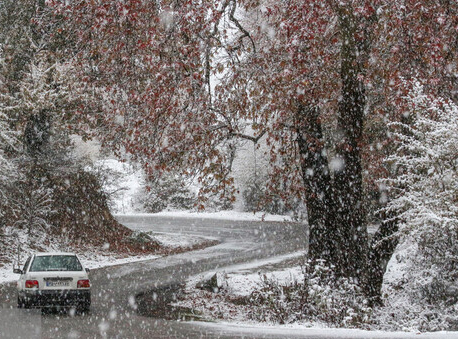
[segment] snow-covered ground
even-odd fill
[[[218,323],[202,323],[202,326],[215,327],[224,332],[260,333],[272,336],[278,335],[291,337],[309,335],[318,338],[430,338],[458,338],[458,332],[444,332],[422,333],[406,328],[406,332],[392,332],[337,329],[326,328],[325,324],[315,323],[298,323],[283,325],[256,322],[255,320],[247,321],[247,314],[252,311],[248,305],[240,305],[236,307],[226,300],[227,296],[237,299],[247,297],[254,291],[262,287],[266,280],[275,281],[280,285],[303,281],[304,277],[301,267],[297,265],[280,269],[262,268],[303,256],[303,252],[296,252],[288,255],[245,264],[227,267],[190,278],[187,284],[186,291],[191,297],[181,301],[177,305],[203,311],[204,307],[212,306],[214,310],[213,319],[220,319]],[[131,166],[113,159],[98,161],[99,170],[103,171],[107,168],[117,176],[117,180],[109,180],[105,187],[107,192],[114,192],[112,199],[112,211],[125,215],[146,216],[151,215],[137,212],[142,210],[137,204],[136,196],[142,191],[144,177],[140,171]],[[246,221],[291,221],[290,217],[235,211],[205,212],[185,211],[164,211],[153,215],[164,217],[199,219],[212,219]],[[156,255],[134,256],[124,256],[116,255],[107,251],[94,251],[80,255],[84,265],[89,268],[94,269],[107,266],[118,265],[147,260],[153,260],[160,257]],[[173,249],[178,248],[191,248],[209,239],[196,236],[154,232],[148,234],[163,246]],[[219,287],[223,290],[225,295],[216,294],[206,291],[196,290],[195,286],[200,281],[208,280],[217,272]],[[403,277],[403,263],[393,259],[388,267],[386,279],[394,283]],[[0,283],[15,281],[18,276],[12,273],[12,267],[6,266],[0,268]],[[232,314],[222,321],[218,313]]]
[[[265,214],[261,212],[256,213],[246,212],[241,212],[232,210],[230,211],[206,212],[184,211],[164,211],[154,214],[154,216],[158,216],[180,218],[208,219],[228,220],[241,221],[291,221],[291,218],[289,216],[277,215]],[[119,214],[117,215],[147,216],[152,214],[140,213],[131,212],[133,213]]]
[[[340,329],[330,328],[308,327],[301,325],[276,325],[218,322],[219,323],[205,322],[197,323],[202,327],[220,331],[227,335],[239,333],[241,337],[252,334],[257,335],[262,335],[268,338],[272,338],[276,336],[283,338],[300,338],[329,339],[397,339],[458,339],[458,332],[446,332],[446,331],[422,333],[416,332],[397,332],[371,331],[355,329]]]
[[[217,321],[193,322],[202,326],[221,333],[247,335],[251,334],[272,337],[276,336],[292,338],[299,337],[322,338],[335,338],[408,339],[412,338],[427,339],[458,339],[458,332],[448,331],[427,332],[423,333],[413,329],[405,329],[405,331],[390,331],[332,328],[323,323],[300,323],[284,324],[260,322],[252,320],[247,320],[252,309],[245,305],[236,305],[226,301],[228,297],[234,300],[240,297],[245,297],[262,286],[264,280],[276,281],[280,284],[303,280],[304,276],[301,266],[295,266],[266,272],[262,267],[271,266],[295,258],[303,257],[303,251],[243,264],[230,266],[196,275],[188,279],[185,291],[187,295],[183,300],[176,302],[174,306],[189,308],[204,314],[203,319]],[[216,293],[195,288],[198,284],[208,280],[216,274],[220,291]]]
[[[232,295],[239,296],[244,296],[248,295],[261,285],[262,281],[262,277],[258,269],[264,266],[278,264],[287,260],[303,258],[305,253],[301,251],[288,254],[255,261],[248,263],[234,265],[223,267],[215,271],[209,271],[193,276],[187,280],[186,289],[189,293],[194,289],[197,283],[210,279],[216,273],[219,281],[219,287],[229,290]],[[302,268],[297,266],[286,269],[264,273],[268,279],[274,279],[280,283],[285,283],[293,281],[297,281],[303,279]]]
[[[225,306],[221,299],[213,298],[220,311],[237,312],[232,321],[206,322],[193,322],[200,326],[209,328],[213,331],[221,331],[221,333],[234,334],[241,333],[245,335],[249,334],[285,337],[291,338],[309,336],[315,338],[370,338],[379,339],[392,338],[407,339],[413,338],[428,339],[458,339],[458,332],[447,332],[421,333],[413,330],[402,332],[370,331],[351,329],[336,329],[327,327],[323,324],[288,324],[284,325],[264,323],[252,321],[246,322],[248,309],[236,311],[229,309],[224,309]],[[204,280],[217,273],[220,281],[219,285],[236,297],[243,297],[248,295],[262,284],[264,274],[268,279],[283,282],[300,281],[303,277],[302,269],[298,265],[276,269],[262,269],[268,266],[272,267],[283,262],[298,259],[304,255],[302,251],[289,254],[256,261],[248,263],[220,268],[217,272],[213,271],[197,275],[189,279],[187,285],[187,292],[194,290],[197,282]],[[117,265],[146,260],[153,260],[159,256],[152,255],[146,256],[118,257],[93,253],[89,253],[81,258],[83,262],[88,268],[95,268],[113,265]],[[161,216],[195,218],[205,218],[239,220],[260,220],[262,216],[249,213],[242,213],[231,211],[216,213],[196,213],[176,211],[172,211],[156,214]],[[194,246],[199,239],[191,238],[187,235],[182,236],[166,234],[154,233],[154,237],[165,246],[174,247]],[[17,279],[17,275],[12,273],[12,267],[5,267],[0,270],[0,283],[12,281]],[[283,216],[267,216],[264,220],[284,220]],[[190,300],[178,303],[182,306],[194,307]],[[201,299],[200,303],[205,303],[209,299]]]

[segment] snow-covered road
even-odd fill
[[[291,223],[238,220],[222,220],[203,218],[164,217],[144,215],[140,216],[118,216],[120,221],[135,230],[150,231],[170,234],[195,235],[219,239],[221,244],[201,250],[118,266],[111,266],[91,271],[93,303],[90,315],[54,314],[44,314],[41,319],[41,338],[192,338],[196,337],[209,338],[229,338],[213,331],[191,323],[185,323],[141,316],[138,311],[138,298],[146,292],[166,286],[174,286],[185,281],[186,277],[207,271],[216,270],[224,266],[239,264],[302,250],[305,243],[305,233],[302,225]],[[15,305],[15,296],[14,285],[3,291],[3,308]],[[255,339],[261,336],[250,336]],[[239,337],[232,335],[228,337]]]

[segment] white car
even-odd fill
[[[88,275],[89,269],[84,269],[78,257],[73,253],[38,253],[31,256],[26,260],[23,269],[14,269],[14,273],[21,274],[17,283],[18,297],[18,308],[43,307],[68,306],[73,306],[84,311],[88,311],[91,303],[91,298],[90,281]]]

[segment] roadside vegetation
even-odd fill
[[[393,168],[393,176],[378,181],[393,197],[384,208],[384,213],[391,215],[393,210],[399,212],[396,216],[399,229],[393,236],[397,238],[399,243],[388,263],[381,288],[381,299],[379,304],[373,305],[355,281],[333,274],[333,270],[324,262],[316,263],[310,262],[281,271],[263,269],[259,274],[229,273],[219,273],[202,282],[197,277],[189,281],[182,300],[177,304],[193,310],[206,319],[220,319],[242,322],[248,321],[275,324],[302,324],[310,326],[323,326],[388,330],[439,331],[454,330],[458,329],[456,276],[457,240],[456,190],[457,184],[458,107],[452,102],[426,95],[423,86],[417,82],[412,85],[404,99],[409,110],[408,123],[395,122],[390,125],[395,141],[395,151],[383,160]]]

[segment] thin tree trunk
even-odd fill
[[[398,243],[398,238],[393,235],[398,231],[398,220],[392,216],[382,215],[382,220],[384,220],[378,230],[371,239],[368,265],[369,267],[367,296],[370,298],[371,304],[379,305],[382,303],[381,298],[381,289],[382,287],[384,274],[386,270],[388,262],[392,256]]]

